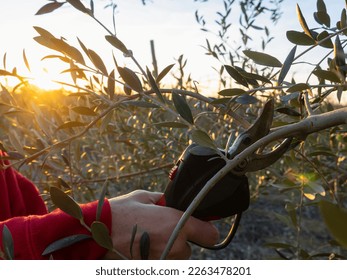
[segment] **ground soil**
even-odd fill
[[[193,245],[193,252],[192,259],[211,259],[216,260],[220,259],[229,260],[252,260],[275,259],[283,259],[283,257],[290,259],[300,259],[307,258],[309,254],[313,259],[327,259],[331,253],[347,255],[339,246],[331,246],[332,238],[326,228],[317,207],[313,206],[307,206],[302,208],[300,232],[293,227],[287,225],[285,220],[289,218],[284,207],[286,196],[282,195],[262,195],[254,201],[253,200],[247,211],[243,213],[239,228],[234,238],[227,248],[215,251],[211,250],[203,249],[197,246]],[[265,244],[276,242],[285,243],[289,246],[294,246],[293,249],[281,248],[277,254],[276,249]],[[296,245],[298,240],[303,253],[299,255]],[[225,233],[228,229],[221,229]]]

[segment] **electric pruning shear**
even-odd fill
[[[204,186],[226,163],[225,159],[221,156],[221,153],[229,159],[233,159],[237,155],[251,145],[269,133],[272,123],[274,112],[274,102],[271,98],[265,105],[261,113],[254,123],[246,130],[239,134],[229,149],[225,150],[220,149],[219,152],[211,148],[198,145],[194,143],[189,145],[181,155],[169,175],[169,182],[162,197],[156,204],[171,207],[184,211],[186,210],[192,201]],[[248,180],[245,174],[266,168],[278,160],[288,149],[291,143],[291,138],[287,138],[270,152],[263,153],[259,150],[249,156],[223,177],[207,194],[195,210],[193,216],[200,219],[208,221],[231,217],[231,226],[227,235],[224,240],[213,246],[204,248],[215,250],[223,249],[231,242],[237,230],[243,212],[248,209],[250,202],[250,196]]]

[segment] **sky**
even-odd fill
[[[217,91],[216,72],[212,67],[219,68],[221,64],[210,56],[206,56],[202,47],[205,43],[206,33],[199,30],[200,26],[196,23],[194,14],[197,9],[212,22],[223,0],[210,0],[205,3],[196,2],[192,0],[150,0],[146,6],[142,5],[140,0],[118,0],[116,19],[117,36],[131,49],[141,65],[151,67],[150,40],[154,40],[155,44],[159,70],[170,64],[175,63],[178,57],[183,54],[188,60],[187,71],[192,73],[193,79],[197,80],[202,91]],[[89,48],[99,53],[109,68],[113,67],[112,48],[104,39],[106,32],[95,22],[89,17],[66,5],[50,14],[37,16],[35,14],[41,7],[50,2],[46,0],[0,0],[0,69],[3,68],[2,58],[6,52],[6,65],[8,70],[17,67],[19,73],[35,78],[35,83],[42,87],[49,88],[60,86],[50,81],[64,78],[59,73],[66,68],[63,64],[49,60],[41,61],[41,57],[55,52],[41,46],[32,39],[38,35],[32,26],[43,27],[56,36],[66,38],[71,45],[78,46],[77,37]],[[286,38],[285,33],[289,29],[302,31],[296,16],[295,3],[299,4],[309,24],[315,24],[312,18],[316,5],[316,0],[284,0],[282,8],[284,14],[276,26],[269,28],[276,39],[271,42],[266,51],[283,61],[293,46]],[[112,30],[112,10],[103,8],[110,0],[94,0],[95,4],[96,16],[107,26]],[[325,1],[329,12],[334,16],[332,20],[333,25],[338,19],[340,15],[333,15],[333,10],[341,11],[345,4],[343,0]],[[113,52],[123,65],[130,68],[134,67],[129,59],[125,59],[119,52]],[[31,73],[27,70],[22,58],[23,48],[31,67]],[[233,9],[234,25],[238,22],[238,9]],[[234,36],[239,36],[237,31]]]

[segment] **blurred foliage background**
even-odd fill
[[[155,48],[152,49],[153,66],[141,66],[128,48],[112,30],[105,27],[105,44],[110,44],[137,65],[138,69],[130,69],[119,65],[113,55],[114,69],[107,69],[101,57],[81,42],[75,47],[61,37],[52,34],[43,27],[35,27],[38,35],[34,40],[52,50],[52,55],[44,58],[57,60],[66,65],[66,72],[71,74],[71,84],[63,83],[66,89],[47,91],[37,88],[13,69],[2,69],[0,73],[3,77],[0,95],[0,134],[1,148],[7,152],[13,165],[38,186],[50,209],[54,208],[49,197],[49,186],[56,185],[81,203],[98,199],[103,185],[108,185],[108,196],[120,195],[136,189],[164,191],[170,169],[189,142],[208,143],[224,148],[230,134],[235,137],[256,119],[259,111],[267,98],[275,98],[276,108],[273,128],[300,121],[308,116],[303,99],[307,96],[312,110],[317,114],[332,111],[342,106],[340,102],[345,92],[346,65],[344,49],[346,45],[347,25],[346,8],[333,12],[341,16],[337,23],[331,23],[329,12],[323,0],[317,0],[314,15],[316,26],[308,26],[303,13],[297,5],[298,18],[303,30],[287,30],[287,40],[294,47],[283,62],[271,55],[271,27],[262,25],[261,18],[265,16],[274,24],[281,18],[281,0],[272,1],[224,0],[216,8],[216,21],[210,24],[199,11],[195,11],[195,18],[202,31],[208,33],[214,28],[215,41],[206,40],[204,48],[207,54],[220,61],[220,91],[217,96],[207,96],[200,94],[197,84],[185,70],[187,59],[183,55],[162,70],[155,63]],[[267,169],[248,175],[251,191],[251,207],[246,213],[234,242],[222,252],[213,252],[195,247],[193,258],[254,259],[276,258],[291,259],[346,259],[347,234],[346,189],[346,154],[347,132],[344,125],[310,135],[294,149],[284,155],[282,159]],[[94,1],[71,0],[66,2],[50,1],[38,11],[38,15],[51,13],[65,4],[98,21],[93,13]],[[230,27],[234,24],[229,13],[236,6],[240,6],[239,30],[243,40],[236,45],[230,45]],[[299,67],[304,64],[312,66],[312,71],[308,72],[305,82],[297,82],[289,75],[291,67]],[[318,63],[304,60],[303,56],[315,48],[322,48],[322,55]],[[248,49],[249,39],[260,43],[257,49]],[[6,86],[7,79],[19,81],[15,87]],[[117,9],[116,3],[111,1],[107,8]],[[170,83],[163,83],[163,77],[171,77]],[[23,60],[30,68],[24,52]]]

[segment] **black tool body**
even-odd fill
[[[184,212],[204,186],[225,164],[225,160],[214,150],[210,148],[199,146],[196,144],[190,144],[182,154],[175,166],[170,173],[170,179],[163,196],[157,204],[172,207],[180,210]],[[220,180],[216,184],[203,199],[194,212],[193,216],[203,220],[214,220],[231,216],[244,211],[249,207],[249,189],[248,180],[245,175],[237,176],[229,172]]]

